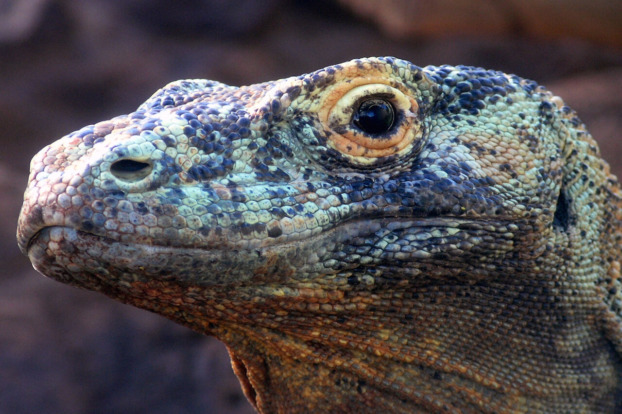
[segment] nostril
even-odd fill
[[[151,172],[154,166],[150,163],[128,159],[123,159],[113,163],[110,168],[110,172],[117,178],[124,181],[138,181],[148,176]]]

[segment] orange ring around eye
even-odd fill
[[[418,135],[419,127],[417,120],[418,105],[415,99],[388,83],[386,78],[371,77],[357,77],[348,82],[342,82],[328,91],[318,112],[319,118],[328,133],[328,145],[354,161],[366,164],[374,161],[374,159],[407,152],[412,146]],[[370,136],[352,126],[351,121],[355,105],[362,99],[375,96],[386,98],[394,106],[399,116],[397,125],[391,134],[376,136]]]

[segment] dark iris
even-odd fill
[[[368,99],[370,100],[363,101],[355,112],[353,118],[353,122],[356,127],[362,131],[369,134],[374,135],[382,134],[387,132],[393,127],[395,118],[393,105],[388,101],[380,99]]]

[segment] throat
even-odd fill
[[[558,354],[553,348],[545,353],[538,351],[547,348],[546,337],[566,338],[568,331],[561,325],[549,333],[550,326],[520,326],[520,321],[535,317],[527,313],[517,320],[507,320],[503,307],[483,309],[492,287],[456,286],[454,294],[435,292],[407,300],[402,296],[403,309],[410,309],[407,315],[381,309],[382,298],[375,298],[373,306],[348,312],[333,313],[307,307],[304,312],[291,309],[281,319],[275,310],[254,316],[254,323],[217,325],[213,333],[228,346],[234,368],[251,403],[261,412],[435,412],[513,412],[516,407],[529,407],[534,410],[568,404],[568,395],[586,395],[596,392],[592,384],[575,384],[568,390],[562,371],[570,375],[584,375],[586,370],[580,359],[575,367],[570,360],[553,357]],[[599,355],[600,342],[580,351],[590,357],[591,375],[602,379],[616,374],[606,370],[615,354]],[[569,310],[561,305],[546,310],[548,316],[565,313]],[[568,324],[582,323],[565,316]],[[606,395],[591,395],[596,399],[605,399]],[[572,401],[578,408],[585,402]]]
[[[418,391],[404,378],[397,375],[387,376],[387,372],[404,372],[405,366],[400,370],[392,361],[377,356],[370,358],[366,353],[327,346],[312,340],[301,340],[273,332],[255,329],[253,333],[245,332],[241,336],[228,331],[224,340],[232,341],[227,344],[234,370],[249,401],[260,413],[354,412],[412,412],[415,406],[422,412],[438,412],[438,407],[445,405],[441,400],[424,393],[413,403],[413,397]]]

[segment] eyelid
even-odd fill
[[[397,87],[388,84],[384,82],[366,83],[360,81],[354,85],[350,83],[342,83],[331,90],[318,113],[320,120],[328,132],[327,144],[350,160],[355,164],[364,165],[372,163],[379,158],[408,153],[413,147],[421,136],[421,126],[418,121],[418,104],[414,97],[408,95]],[[357,107],[357,102],[379,96],[390,97],[389,101],[393,105],[396,112],[396,123],[389,133],[378,136],[367,135],[354,126],[352,122],[353,114]]]
[[[414,113],[409,110],[405,110],[403,113],[403,116],[409,118],[417,118],[417,114]]]

